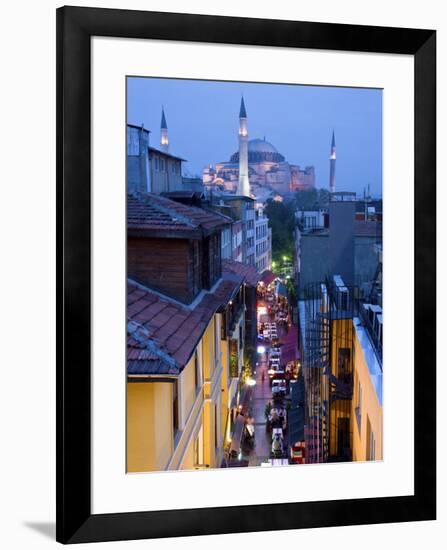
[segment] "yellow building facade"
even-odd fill
[[[217,466],[223,455],[223,433],[221,418],[227,415],[226,405],[221,398],[223,380],[222,372],[220,329],[220,314],[216,313],[210,321],[192,356],[180,374],[172,377],[164,376],[160,382],[157,376],[129,376],[127,384],[127,471],[134,472],[203,468]]]
[[[329,434],[329,456],[346,456],[348,451],[354,461],[383,460],[383,454],[382,367],[366,330],[358,318],[354,318],[332,321],[331,369],[333,374]],[[338,387],[334,387],[336,378]],[[337,398],[333,399],[336,392]]]
[[[383,419],[382,396],[382,368],[365,330],[360,323],[358,319],[354,319],[354,338],[353,342],[355,362],[354,369],[352,411],[353,425],[353,461],[383,460]]]

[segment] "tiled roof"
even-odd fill
[[[220,228],[228,223],[221,215],[195,207],[182,204],[156,194],[149,193],[147,194],[133,195],[129,194],[127,198],[127,225],[130,230],[147,230],[187,231],[191,232],[198,231],[211,231]]]
[[[382,237],[382,223],[374,221],[362,221],[356,220],[354,223],[354,232],[355,236],[376,237]]]
[[[242,283],[243,278],[231,273],[224,273],[222,278],[213,292],[207,292],[196,306],[192,308],[183,305],[129,280],[127,291],[128,343],[127,347],[128,359],[128,374],[153,374],[178,375],[186,365],[215,312],[223,305],[228,303]]]
[[[222,260],[222,269],[236,274],[240,276],[244,279],[246,283],[252,286],[256,286],[261,277],[259,273],[255,267],[231,260],[227,259]]]

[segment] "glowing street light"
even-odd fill
[[[248,386],[252,387],[256,385],[256,380],[252,378],[249,378],[246,382],[247,386]]]
[[[258,346],[257,349],[257,353],[261,354],[265,353],[266,350],[264,346]]]

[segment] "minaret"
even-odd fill
[[[239,176],[238,189],[237,191],[238,195],[250,196],[250,187],[248,173],[248,137],[247,116],[243,97],[242,96],[239,117],[240,121],[239,132]]]
[[[335,179],[336,159],[336,155],[335,134],[333,130],[332,136],[331,151],[329,159],[330,159],[330,168],[329,187],[329,191],[332,193],[336,192],[335,191]]]
[[[165,114],[164,112],[164,108],[162,107],[161,127],[160,128],[160,140],[161,150],[166,153],[170,152],[169,151],[169,144],[168,131]]]

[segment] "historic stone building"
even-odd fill
[[[239,135],[239,150],[233,154],[227,162],[222,162],[206,167],[203,172],[203,183],[210,189],[233,193],[246,194],[246,187],[249,180],[250,194],[261,202],[278,194],[281,195],[301,189],[310,189],[315,187],[315,171],[313,166],[308,166],[302,169],[297,165],[289,163],[281,153],[269,142],[265,139],[248,139],[248,132],[247,115],[244,101],[242,97],[239,116],[240,120]]]

